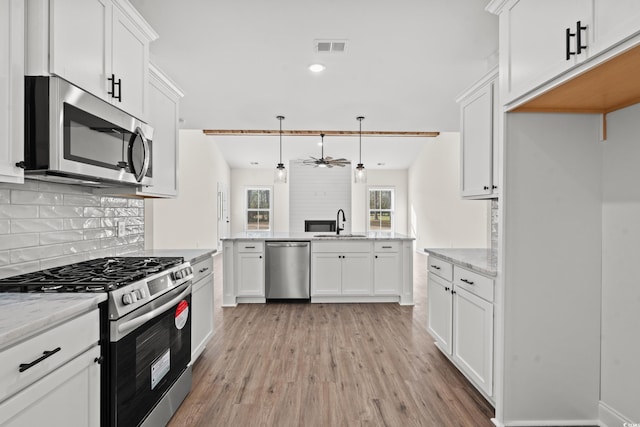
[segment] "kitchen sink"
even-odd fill
[[[333,238],[365,238],[368,236],[361,234],[339,234],[341,235],[335,234],[317,234],[319,235],[314,235],[314,237]]]

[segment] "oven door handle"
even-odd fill
[[[191,293],[191,285],[189,285],[184,291],[175,298],[159,307],[154,309],[151,311],[142,315],[131,320],[118,325],[118,332],[124,334],[134,329],[152,319],[174,305],[178,303],[188,295]]]

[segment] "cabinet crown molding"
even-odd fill
[[[505,6],[510,0],[493,0],[489,2],[485,8],[486,11],[493,14],[499,15],[502,11]]]

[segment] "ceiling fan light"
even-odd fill
[[[315,73],[319,73],[325,70],[326,68],[326,66],[322,64],[316,63],[317,64],[312,64],[308,66],[309,70]]]

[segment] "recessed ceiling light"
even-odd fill
[[[253,166],[258,165],[259,165],[259,162],[252,161],[251,163],[250,161],[250,165],[255,165]]]
[[[381,162],[376,164],[379,166],[383,166],[386,164],[382,162]]]
[[[309,70],[315,73],[318,73],[323,71],[327,68],[322,64],[316,63],[318,64],[312,64],[309,66]]]

